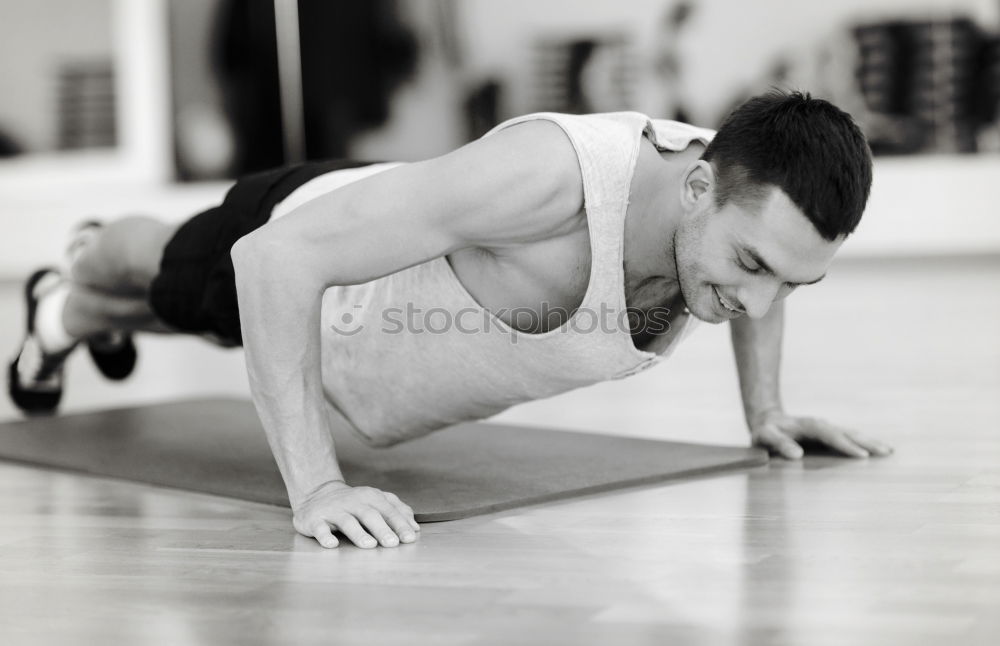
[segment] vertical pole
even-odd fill
[[[305,146],[301,54],[299,29],[298,0],[274,0],[275,21],[283,135],[285,159],[286,165],[305,161]]]

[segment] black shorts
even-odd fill
[[[369,165],[375,162],[335,161],[313,162],[257,173],[241,179],[230,189],[221,205],[196,215],[179,227],[164,249],[159,272],[150,286],[149,300],[152,310],[164,323],[181,332],[211,336],[224,345],[242,345],[234,272],[230,251],[237,240],[268,222],[274,207],[296,189],[312,179],[332,171]]]

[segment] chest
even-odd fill
[[[582,303],[588,289],[591,265],[591,250],[588,232],[584,229],[578,232],[543,241],[495,251],[473,248],[460,250],[447,256],[447,260],[458,280],[477,303],[515,330],[526,333],[542,333],[563,325],[576,311]]]
[[[588,232],[585,227],[580,232],[550,240],[496,253],[478,249],[465,249],[447,256],[447,260],[460,283],[475,301],[517,331],[531,334],[543,333],[561,326],[570,319],[583,302],[590,284],[592,257]],[[625,294],[629,309],[628,324],[634,344],[638,349],[652,351],[662,342],[669,342],[673,330],[683,323],[683,308],[674,306],[674,295],[665,293],[658,299],[648,291],[640,295]]]

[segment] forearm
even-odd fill
[[[236,284],[250,389],[269,444],[283,478],[293,507],[323,483],[343,479],[337,460],[333,441],[327,425],[321,379],[320,326],[321,303],[324,285],[276,254],[264,252],[259,245],[240,242],[233,249],[232,255],[236,272]]]
[[[784,317],[784,308],[782,300],[773,304],[767,315],[757,321],[745,316],[733,320],[730,324],[732,341],[738,372],[743,408],[748,425],[752,425],[755,418],[769,411],[782,409],[779,379]]]

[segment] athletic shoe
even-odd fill
[[[90,356],[103,376],[111,380],[118,381],[126,379],[133,371],[137,361],[137,352],[132,335],[122,332],[109,332],[88,340],[87,345]]]
[[[133,371],[137,361],[137,351],[131,334],[116,331],[96,336],[87,341],[88,352],[100,373],[109,380],[119,381],[126,379]],[[87,242],[87,236],[92,235],[104,225],[98,220],[91,219],[82,222],[75,228],[72,239],[67,249],[67,255],[71,263],[75,259],[76,255]]]
[[[44,414],[53,412],[58,406],[63,393],[63,368],[66,359],[75,346],[57,353],[48,353],[44,351],[35,334],[35,316],[39,300],[46,287],[44,283],[61,279],[59,272],[51,268],[41,268],[31,275],[25,285],[26,321],[25,338],[15,359],[10,363],[8,371],[8,392],[15,405],[27,414]]]

